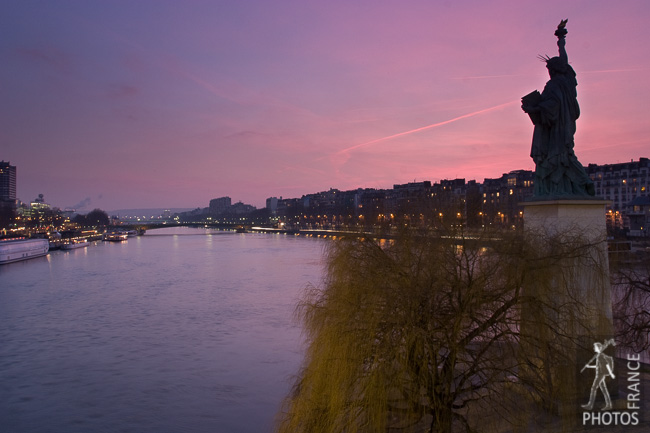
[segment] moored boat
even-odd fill
[[[66,250],[70,250],[85,247],[89,245],[89,242],[85,239],[72,239],[70,242],[62,244],[60,249]]]
[[[104,241],[120,242],[125,241],[127,240],[128,236],[129,235],[125,232],[111,232],[104,234]]]
[[[47,239],[18,239],[16,240],[8,240],[0,241],[0,264],[5,264],[37,257],[43,256],[47,254],[49,250],[49,243]]]

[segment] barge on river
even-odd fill
[[[126,241],[128,237],[128,233],[126,232],[108,232],[104,234],[104,241],[117,242],[119,242]]]
[[[8,240],[0,241],[0,264],[4,264],[29,259],[46,255],[49,250],[49,243],[47,239],[19,239],[15,240]]]
[[[66,243],[65,243],[61,245],[61,249],[66,250],[70,250],[74,249],[81,248],[88,246],[89,244],[88,240],[84,239],[74,239]]]

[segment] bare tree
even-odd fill
[[[635,256],[629,255],[620,260],[614,260],[612,268],[612,276],[614,299],[613,307],[617,341],[623,345],[634,350],[638,353],[646,351],[650,348],[650,254],[646,253]]]

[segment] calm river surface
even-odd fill
[[[187,228],[159,229],[123,243],[98,242],[84,249],[51,252],[47,257],[0,266],[0,431],[9,433],[42,432],[226,433],[271,431],[276,412],[302,362],[303,348],[300,328],[292,318],[295,305],[307,283],[320,284],[322,277],[322,254],[326,241],[310,238],[263,234],[240,234]]]

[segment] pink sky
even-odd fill
[[[0,15],[0,158],[18,167],[18,198],[28,202],[42,192],[49,203],[64,208],[86,201],[85,210],[160,207],[205,207],[212,198],[225,196],[261,207],[270,196],[295,197],[327,189],[388,188],[397,183],[458,178],[484,180],[512,170],[534,168],[529,155],[532,125],[520,108],[520,97],[537,88],[541,91],[548,77],[537,54],[557,55],[554,30],[561,19],[568,18],[567,52],[578,77],[578,96],[582,112],[576,136],[576,155],[584,165],[622,162],[650,156],[650,128],[648,104],[650,100],[650,3],[645,0],[501,1],[300,1],[78,1],[6,2]]]

